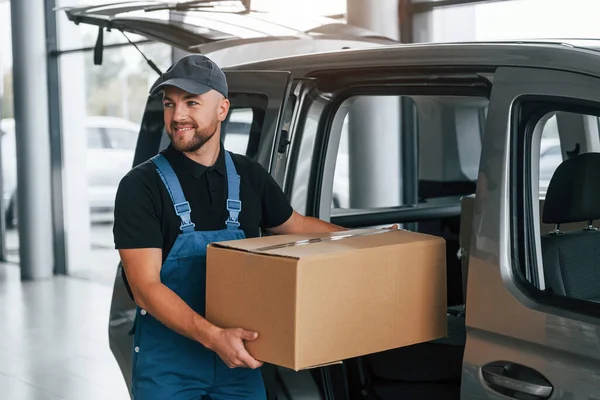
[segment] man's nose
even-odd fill
[[[176,121],[184,121],[187,119],[188,115],[187,110],[184,104],[176,104],[175,106],[173,118]]]

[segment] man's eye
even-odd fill
[[[198,103],[194,101],[188,101],[188,106],[194,106],[198,105]]]
[[[173,103],[164,103],[164,106],[165,108],[169,108],[173,106]]]

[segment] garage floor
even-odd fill
[[[127,389],[115,360],[110,352],[107,333],[107,322],[112,288],[106,284],[76,277],[58,276],[46,281],[32,282],[21,282],[17,264],[0,264],[0,398],[14,400],[53,400],[58,399],[81,400],[109,399],[113,400],[128,399]]]

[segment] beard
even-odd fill
[[[194,130],[194,134],[191,139],[187,139],[183,136],[174,135],[173,132],[175,132],[179,124],[172,122],[169,132],[167,132],[171,142],[172,147],[177,151],[190,153],[195,152],[198,150],[216,134],[219,122],[217,118],[213,118],[209,125],[199,129],[198,126],[193,126]]]

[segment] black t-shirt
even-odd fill
[[[180,232],[181,219],[176,215],[173,203],[152,161],[148,160],[131,170],[120,182],[115,201],[114,241],[116,249],[149,248],[162,248],[164,261]],[[227,190],[227,180],[224,148],[221,142],[221,150],[214,166],[206,167],[190,159],[170,146],[162,152],[169,162],[178,178],[186,199],[190,203],[192,221],[196,231],[204,231],[225,229],[228,212],[226,208]],[[242,203],[242,209],[239,215],[240,228],[245,232],[246,237],[257,237],[260,233],[260,228],[268,229],[282,224],[292,215],[292,208],[283,192],[270,175],[261,165],[242,155],[232,154],[232,158],[240,179],[240,199]]]

